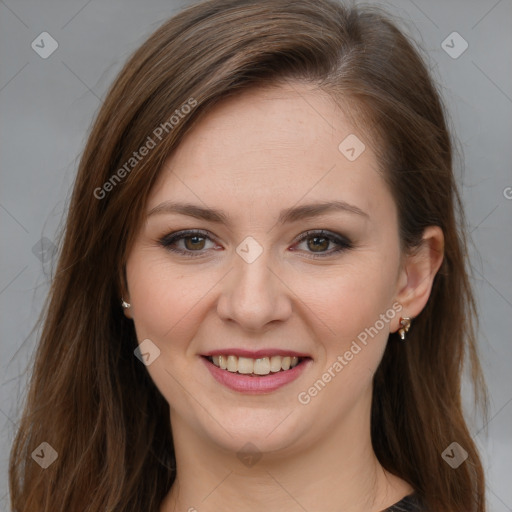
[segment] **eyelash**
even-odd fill
[[[198,236],[213,241],[209,232],[197,230],[186,230],[168,234],[158,241],[166,250],[192,258],[203,256],[204,251],[192,251],[179,249],[172,247],[177,241]],[[326,239],[337,244],[340,248],[324,253],[311,253],[306,257],[314,259],[323,258],[354,248],[352,242],[340,235],[330,232],[322,230],[306,231],[295,243],[298,244],[310,238],[317,237]]]

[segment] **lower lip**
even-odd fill
[[[218,382],[235,391],[243,393],[260,394],[272,392],[297,379],[311,362],[311,359],[304,360],[293,368],[288,370],[255,377],[227,371],[216,366],[205,357],[201,357],[211,374]]]

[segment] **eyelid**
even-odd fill
[[[305,232],[298,235],[294,241],[294,243],[303,241],[305,239],[315,236],[319,237],[324,236],[329,239],[337,241],[341,243],[351,244],[350,240],[342,235],[323,229],[315,229],[313,230],[309,230]]]

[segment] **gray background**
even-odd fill
[[[31,333],[50,283],[52,245],[68,203],[70,190],[91,121],[99,108],[108,87],[126,58],[152,31],[189,1],[79,0],[0,0],[0,142],[1,166],[0,219],[2,245],[0,264],[1,359],[0,388],[0,510],[8,510],[7,489],[7,457],[19,416],[18,406],[27,382],[26,366],[35,346],[37,334]],[[489,511],[496,512],[512,511],[512,440],[511,320],[512,316],[511,272],[512,236],[512,158],[512,0],[430,1],[395,0],[388,2],[374,2],[400,18],[403,26],[425,50],[432,71],[441,88],[460,147],[463,160],[458,173],[474,245],[472,252],[473,281],[481,310],[479,346],[490,393],[490,420],[488,424],[473,411],[468,385],[464,385],[464,401],[472,434],[481,450],[487,470]],[[59,43],[56,51],[44,60],[32,49],[31,43],[45,30]],[[440,45],[455,30],[470,46],[457,58],[452,58]],[[453,53],[461,50],[461,41],[447,39]],[[42,237],[46,258],[41,261],[39,250]]]

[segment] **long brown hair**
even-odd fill
[[[215,102],[253,86],[298,80],[317,85],[339,101],[350,99],[359,109],[357,116],[378,139],[380,165],[398,206],[400,235],[404,251],[416,247],[426,226],[441,226],[445,239],[444,262],[434,281],[430,299],[411,330],[406,344],[394,343],[396,334],[392,334],[374,380],[371,433],[375,453],[383,467],[411,484],[430,510],[440,512],[485,512],[483,468],[463,416],[460,393],[463,362],[469,361],[475,389],[484,390],[475,341],[475,306],[467,272],[463,212],[452,170],[452,146],[440,97],[419,52],[385,15],[374,8],[347,8],[329,0],[213,0],[194,5],[163,24],[130,58],[111,88],[93,126],[78,169],[55,276],[43,315],[43,326],[22,417],[12,450],[10,464],[10,491],[13,511],[157,511],[176,476],[168,405],[133,352],[137,345],[133,323],[123,315],[119,301],[124,285],[124,265],[141,221],[147,197],[166,158]],[[49,443],[59,455],[56,461],[43,471],[30,455],[43,441]],[[467,460],[455,470],[440,455],[455,440],[468,454]],[[155,143],[142,158],[140,148],[150,146],[149,138]]]

